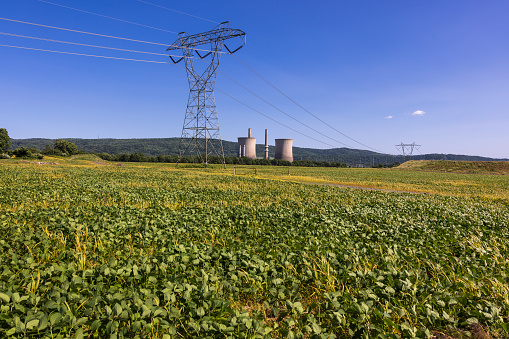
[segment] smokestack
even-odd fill
[[[251,138],[251,128],[249,128],[248,131],[248,138]]]
[[[265,154],[264,158],[267,159],[269,159],[269,154],[268,156],[269,151],[268,140],[268,129],[265,129]]]

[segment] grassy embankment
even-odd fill
[[[402,164],[397,169],[411,170],[430,171],[453,173],[476,174],[486,174],[505,175],[509,175],[509,162],[497,161],[447,161],[425,160],[421,160],[417,161],[409,161]]]

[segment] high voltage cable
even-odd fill
[[[84,44],[65,41],[56,40],[36,37],[14,34],[2,32],[0,32],[1,35],[5,35],[24,38],[39,40],[52,42],[68,44],[88,47],[99,48],[113,50],[131,52],[147,54],[163,56],[170,56],[167,54],[157,53],[141,51],[125,49],[116,48],[103,46]],[[179,57],[180,56],[170,55],[175,57]]]
[[[0,45],[1,46],[22,49],[41,51],[64,54],[101,58],[121,60],[134,61],[152,63],[172,64],[168,62],[162,62],[125,58],[112,57],[86,54],[51,50],[33,48],[27,47],[7,45]],[[0,34],[18,37],[34,39],[62,43],[85,46],[132,52],[152,54],[166,56],[166,54],[154,53],[139,51],[121,49],[102,46],[90,45],[56,40],[40,38],[0,32]],[[293,117],[267,101],[248,89],[244,86],[223,72],[220,72],[238,85],[268,104],[304,126],[326,137],[347,147],[352,147],[331,138],[303,123]],[[267,118],[306,137],[329,146],[334,147],[334,146],[309,136],[290,127],[260,112],[230,95],[218,89],[221,92],[236,101]],[[182,68],[179,64],[178,66]]]
[[[229,76],[225,73],[221,71],[219,71],[219,72],[244,89],[261,100],[275,109],[279,111],[295,121],[302,125],[323,136],[335,142],[347,147],[352,148],[352,147],[337,140],[332,138],[321,132],[300,121],[284,111],[269,102],[250,90]]]
[[[156,45],[168,47],[173,45],[151,42],[140,40],[125,38],[95,33],[83,31],[75,30],[59,27],[40,24],[23,21],[5,18],[0,17],[0,20],[2,20],[31,25],[61,30],[91,35],[110,38],[136,42]],[[204,51],[209,52],[209,50],[193,48],[187,48],[199,51]],[[230,54],[225,52],[221,52],[213,52],[215,53]],[[179,57],[181,56],[176,56]]]
[[[326,145],[334,148],[335,146],[322,141],[307,135],[291,127],[286,125],[271,117],[259,111],[245,103],[239,100],[225,92],[217,88],[214,89],[220,92],[248,108],[261,115],[275,122],[280,125],[308,138]],[[185,70],[186,69],[182,66],[177,64],[178,67]]]
[[[58,4],[44,0],[34,0],[41,2],[61,7],[94,15],[122,22],[129,23],[135,25],[144,27],[167,32],[175,34],[179,34],[178,32],[172,31],[167,30],[130,21],[100,14],[71,7]],[[151,3],[145,1],[137,0],[138,1],[155,6],[189,16],[219,24],[219,22],[214,21],[203,18],[179,11]],[[189,49],[208,52],[208,50],[192,48],[185,48]],[[221,53],[230,54],[225,52],[217,52],[217,51],[213,53]],[[169,45],[172,46],[174,45]]]
[[[0,47],[7,47],[21,49],[40,51],[56,53],[70,55],[74,55],[91,57],[109,59],[142,62],[148,63],[167,64],[172,64],[174,63],[166,62],[155,61],[136,59],[127,58],[111,57],[107,56],[78,53],[59,51],[26,47],[9,45],[0,44]],[[225,92],[217,88],[215,89],[227,96],[257,113],[273,121],[278,124],[291,130],[310,139],[334,148],[335,146],[310,136],[295,129],[259,111]],[[180,65],[176,65],[182,68],[184,68]]]
[[[132,24],[137,25],[143,27],[150,28],[171,33],[178,34],[177,32],[167,30],[155,27],[137,23],[125,20],[112,17],[96,13],[83,10],[58,4],[51,2],[43,0],[35,0],[37,1],[65,8],[90,14],[114,20]]]
[[[41,51],[56,53],[73,55],[84,56],[100,58],[111,59],[120,60],[133,61],[149,63],[166,64],[171,64],[173,63],[167,62],[153,61],[147,60],[135,59],[125,58],[113,57],[97,55],[86,54],[69,52],[50,50],[33,48],[27,47],[8,45],[0,44],[1,47],[8,47],[22,49],[30,50]]]
[[[139,26],[153,29],[167,32],[175,34],[178,34],[178,32],[163,29],[138,23],[117,18],[96,13],[75,8],[58,4],[44,0],[34,0],[41,2],[61,7],[81,12],[98,16],[122,22],[128,23]],[[214,21],[203,18],[186,13],[175,10],[141,0],[136,0],[138,1],[155,6],[179,13],[215,23],[220,23],[215,21]],[[186,48],[189,49],[204,51],[208,51],[208,50],[192,48]],[[214,52],[217,53],[221,53],[230,54],[225,52]]]
[[[165,9],[171,11],[181,14],[196,18],[210,22],[214,23],[219,24],[219,22],[211,20],[197,16],[180,11],[169,8],[159,5],[142,0],[135,0],[146,4]]]
[[[351,140],[361,145],[377,152],[382,153],[384,152],[382,152],[373,148],[354,139],[345,134],[321,119],[317,116],[302,106],[283,92],[278,88],[259,74],[238,58],[234,55],[232,56],[236,58],[236,59],[252,72],[265,82],[268,84],[285,97],[303,110],[324,124],[338,133]]]
[[[75,30],[64,28],[53,26],[45,25],[17,20],[5,18],[0,17],[0,20],[10,21],[13,22],[27,24],[42,27],[55,29],[73,32],[92,35],[97,36],[118,39],[123,40],[143,43],[164,46],[169,46],[166,44],[158,43],[139,40],[132,39],[113,36],[94,33],[83,31]]]
[[[250,109],[259,114],[291,130],[308,138],[326,145],[335,148],[335,146],[322,141],[307,135],[294,129],[293,128],[282,123],[263,113],[248,105],[232,96],[225,92],[217,88],[214,89],[220,92],[234,100]]]

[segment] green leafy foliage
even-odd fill
[[[54,149],[59,151],[63,154],[70,155],[77,154],[78,150],[77,146],[73,143],[69,141],[62,139],[56,139],[54,145]]]
[[[509,312],[509,212],[507,200],[453,196],[401,194],[386,192],[354,190],[228,175],[224,172],[150,165],[130,166],[105,166],[68,163],[64,166],[2,163],[0,189],[0,337],[151,338],[256,338],[273,337],[296,338],[428,338],[434,330],[465,328],[471,323],[480,323],[494,330],[506,331]]]
[[[30,149],[23,147],[16,149],[12,151],[12,154],[17,157],[15,158],[32,159],[32,158],[39,159],[43,159],[43,155],[39,153],[38,149],[30,148]]]
[[[0,154],[1,152],[2,151],[6,151],[10,148],[11,144],[11,139],[8,134],[8,131],[4,128],[0,128]]]

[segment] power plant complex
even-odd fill
[[[238,137],[239,157],[248,157],[253,159],[257,159],[256,152],[256,138],[252,137],[251,132],[251,128],[248,128],[248,137]],[[293,139],[275,139],[275,159],[286,160],[293,163]],[[264,159],[269,159],[268,131],[268,129],[265,129]]]

